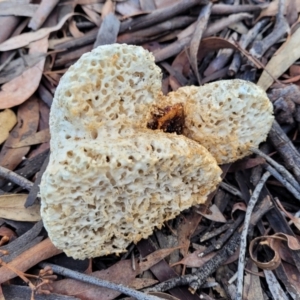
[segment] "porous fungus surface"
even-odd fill
[[[50,124],[53,142],[57,144],[57,139],[61,143],[70,138],[76,138],[89,140],[107,137],[126,136],[145,126],[146,122],[150,115],[150,108],[161,96],[161,69],[155,65],[153,55],[141,47],[113,44],[99,47],[88,53],[83,54],[81,58],[64,74],[57,88],[51,110]]]
[[[221,172],[213,158],[205,148],[182,136],[176,136],[159,132],[141,132],[130,139],[121,138],[104,143],[96,140],[69,143],[61,149],[60,157],[51,160],[42,181],[42,214],[45,226],[52,241],[59,249],[63,249],[66,254],[79,259],[123,252],[130,242],[136,242],[151,235],[155,227],[160,228],[165,221],[175,217],[183,210],[195,204],[204,203],[208,195],[220,180],[219,176]]]
[[[220,180],[221,171],[212,155],[202,146],[196,142],[183,136],[146,129],[151,113],[151,107],[163,98],[160,91],[161,83],[161,73],[154,63],[153,56],[141,47],[114,44],[100,47],[82,56],[76,64],[69,69],[63,77],[56,91],[50,115],[51,153],[49,164],[42,178],[40,189],[42,202],[41,213],[45,226],[54,245],[61,249],[68,255],[78,259],[123,252],[130,243],[148,237],[155,227],[161,228],[163,222],[176,216],[183,210],[193,205],[205,202],[207,195],[215,189]]]
[[[235,79],[236,80],[224,80],[210,83],[200,87],[192,86],[181,87],[177,91],[169,93],[164,100],[166,104],[171,105],[178,103],[183,103],[185,114],[185,122],[183,132],[184,135],[206,147],[209,151],[216,159],[218,164],[222,164],[232,162],[251,154],[250,148],[257,148],[260,143],[266,140],[274,119],[273,114],[273,107],[266,94],[259,86],[247,81]]]

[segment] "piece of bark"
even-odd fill
[[[20,19],[19,17],[11,16],[0,16],[0,29],[1,27],[0,34],[0,43],[4,42],[5,40],[9,38],[17,26],[20,21]]]
[[[28,17],[32,17],[36,11],[38,7],[38,5],[36,4],[22,3],[14,4],[13,1],[2,1],[4,2],[0,2],[0,15],[3,16],[15,16]]]
[[[33,186],[31,189],[29,194],[25,203],[25,206],[26,208],[33,205],[35,202],[37,198],[37,196],[40,190],[40,185],[43,173],[44,173],[48,165],[50,156],[49,153],[47,157],[46,157],[40,170]]]
[[[178,275],[168,264],[165,260],[163,260],[158,263],[152,267],[150,269],[153,274],[161,281],[164,281],[171,278],[177,277]],[[189,292],[187,288],[183,287],[179,287],[181,288],[175,288],[170,290],[171,295],[172,295],[180,299],[191,300],[199,300],[198,296]],[[150,239],[144,240],[146,239],[142,239],[137,245],[137,247],[141,255],[144,257],[148,255],[156,250],[154,245],[153,244]]]
[[[206,0],[183,0],[167,7],[155,10],[149,14],[144,16],[138,17],[134,19],[130,19],[122,22],[120,26],[120,33],[124,32],[127,30],[136,30],[149,27],[154,24],[159,23],[168,19],[174,17],[196,5],[205,5],[209,2]]]
[[[204,32],[207,27],[208,21],[211,13],[212,3],[210,3],[205,6],[204,6],[199,15],[196,26],[195,30],[191,38],[190,47],[189,51],[190,57],[191,66],[197,78],[199,86],[201,83],[200,76],[199,72],[198,67],[197,55],[199,50],[199,46]]]
[[[192,37],[192,33],[193,33],[198,22],[195,22],[192,24],[178,36],[178,40],[163,48],[154,52],[153,54],[155,57],[155,62],[159,62],[178,54],[180,52],[187,46],[188,46],[190,42]],[[208,27],[203,34],[203,38],[213,35],[220,31],[224,28],[236,22],[240,21],[244,19],[252,18],[252,15],[245,13],[241,13],[239,14],[231,15],[226,18],[221,19],[208,26]]]
[[[31,291],[32,292],[30,288],[25,286],[9,285],[3,285],[2,288],[3,294],[5,298],[5,299],[18,300],[30,299],[31,295]],[[69,296],[60,295],[51,293],[52,294],[46,295],[34,295],[34,300],[80,300],[80,298]]]
[[[82,37],[76,38],[63,42],[56,44],[54,47],[55,50],[69,49],[70,48],[84,46],[89,44],[94,43],[97,36],[98,30],[99,28],[95,27],[97,28],[94,28],[88,32]]]
[[[151,12],[149,11],[154,11],[156,8],[155,1],[153,0],[142,0],[138,1],[140,2],[141,9],[144,11]]]
[[[113,12],[111,12],[103,18],[96,40],[94,44],[94,48],[95,48],[101,45],[113,44],[117,41],[117,37],[119,30],[120,26],[120,22]]]
[[[134,44],[142,44],[145,40],[145,38],[150,37],[152,37],[151,36],[155,38],[156,35],[164,33],[168,33],[169,31],[173,31],[179,28],[183,28],[190,25],[191,23],[195,21],[195,17],[185,16],[180,16],[173,18],[164,22],[157,24],[156,25],[146,29],[142,29],[137,31],[125,33],[120,35],[116,38],[118,43]]]
[[[283,159],[287,168],[287,169],[292,170],[299,183],[300,181],[300,155],[299,153],[291,141],[284,132],[280,126],[275,120],[270,131],[269,136],[273,144]]]
[[[35,13],[32,17],[28,25],[28,27],[34,30],[35,30],[39,29],[46,19],[50,14],[59,1],[60,0],[42,0],[38,7],[38,8],[35,12]]]
[[[14,260],[7,264],[7,265],[17,269],[22,272],[26,271],[37,264],[42,261],[63,252],[56,248],[49,239],[49,237],[35,246],[22,253],[21,255],[17,256]],[[6,282],[6,281],[18,276],[12,271],[3,265],[0,269],[0,283]]]
[[[212,15],[220,15],[233,14],[243,12],[256,12],[262,10],[262,6],[256,5],[234,5],[218,4],[214,4],[212,8]]]
[[[39,221],[30,229],[22,235],[13,241],[6,245],[0,247],[0,250],[5,250],[9,252],[9,253],[13,253],[17,250],[23,247],[35,238],[36,238],[41,231],[43,227],[43,225],[42,221]],[[4,256],[2,255],[4,254],[0,253],[0,257]]]

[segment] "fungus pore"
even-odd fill
[[[56,91],[50,113],[51,153],[49,164],[42,178],[40,189],[42,202],[41,213],[45,226],[54,245],[70,256],[79,259],[124,252],[129,244],[150,236],[155,227],[160,228],[166,220],[173,218],[183,210],[206,201],[208,194],[214,190],[220,181],[221,170],[217,164],[233,160],[249,154],[249,147],[257,146],[266,136],[273,118],[270,105],[263,91],[252,84],[241,80],[225,81],[201,87],[185,87],[166,96],[161,94],[161,72],[154,62],[153,56],[142,47],[114,44],[99,47],[81,57],[63,76]]]

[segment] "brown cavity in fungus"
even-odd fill
[[[152,112],[152,120],[146,124],[149,129],[155,130],[158,129],[165,131],[164,132],[170,133],[174,133],[174,132],[179,135],[182,134],[184,126],[184,108],[182,103],[178,103],[171,106],[167,106],[163,108],[157,108],[155,112]]]

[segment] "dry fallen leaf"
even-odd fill
[[[17,119],[15,114],[12,110],[8,109],[3,110],[5,111],[0,112],[0,129],[1,127],[0,136],[0,144],[1,144],[8,138],[10,130],[14,127],[17,122]]]
[[[42,58],[39,62],[30,68],[25,71],[20,75],[2,86],[2,91],[0,91],[0,109],[9,108],[18,105],[22,103],[30,97],[37,89],[40,83],[44,67],[45,62],[45,58]],[[46,53],[48,48],[48,36],[41,39],[30,44],[29,54],[34,53]]]
[[[40,131],[39,131],[28,137],[24,139],[23,139],[15,144],[11,145],[12,148],[17,148],[29,146],[43,143],[51,141],[50,140],[50,134],[49,129],[45,129]],[[1,118],[0,120],[1,123]],[[0,116],[1,117],[1,114]]]
[[[195,268],[201,267],[214,256],[215,256],[216,253],[214,252],[209,253],[209,254],[204,256],[204,257],[199,256],[204,250],[205,249],[201,249],[197,250],[192,253],[187,254],[182,260],[177,262],[177,263],[172,264],[171,268],[172,267],[173,267],[180,264],[186,265],[186,266],[191,268],[193,267],[197,267]]]
[[[300,28],[298,28],[291,36],[277,51],[269,61],[265,67],[265,69],[259,79],[257,84],[265,90],[266,90],[272,85],[273,81],[283,74],[294,62],[300,58],[300,50],[299,52],[300,44]]]
[[[108,300],[116,298],[120,293],[120,292],[105,288],[100,287],[82,282],[72,279],[62,279],[64,280],[57,281],[53,283],[53,293],[56,293],[66,295],[73,295],[83,300]],[[132,269],[132,260],[122,260],[105,270],[97,271],[90,274],[90,275],[100,279],[107,280],[116,283],[125,285],[129,285],[131,281],[136,277],[137,271]]]
[[[9,148],[10,146],[26,137],[31,135],[35,133],[38,127],[39,121],[39,106],[38,99],[33,95],[30,99],[26,101],[18,107],[17,117],[18,121],[17,125],[13,129],[10,133],[6,141],[2,147],[0,154],[0,165],[13,171],[17,165],[19,165],[23,158],[28,152],[30,149],[30,147],[24,147],[16,149]],[[3,180],[1,178],[0,182]]]
[[[196,211],[207,219],[211,220],[212,221],[218,222],[225,223],[227,222],[226,218],[225,218],[219,209],[214,203],[208,210],[211,212],[206,214],[205,214],[200,211]]]
[[[74,13],[70,13],[63,17],[57,25],[53,27],[43,28],[37,31],[24,33],[13,37],[0,44],[0,51],[6,51],[20,48],[26,46],[31,43],[35,41],[37,41],[46,37],[52,32],[58,30],[63,26],[67,19],[74,15]]]
[[[282,211],[283,211],[286,216],[291,219],[291,220],[298,229],[299,231],[300,229],[300,218],[298,217],[293,216],[292,214],[286,211],[279,200],[277,200],[277,203]]]
[[[24,205],[28,195],[26,194],[13,194],[9,195],[0,195],[0,218],[4,218],[17,221],[35,222],[41,220],[40,211],[40,205],[35,204],[27,208],[24,207]]]
[[[167,256],[171,254],[174,250],[181,248],[179,247],[173,247],[175,248],[160,249],[150,254],[144,258],[143,259],[139,264],[139,265],[140,273],[149,269]]]

